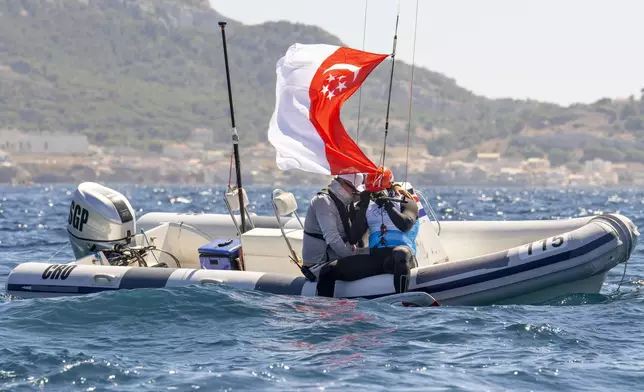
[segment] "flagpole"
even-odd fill
[[[393,80],[396,50],[397,40],[397,33],[399,21],[400,9],[400,1],[398,0],[397,4],[397,8],[395,29],[393,41],[393,48],[391,56],[392,60],[391,71],[390,76],[388,96],[387,106],[386,113],[385,130],[385,134],[381,161],[383,168],[385,163],[386,151],[387,140],[389,124],[389,118],[391,97]]]
[[[228,93],[232,131],[233,150],[235,162],[237,187],[239,202],[239,207],[241,219],[240,235],[245,232],[245,227],[244,204],[243,195],[241,174],[239,152],[239,139],[235,124],[234,112],[230,76],[226,41],[225,30],[226,22],[220,22],[218,23],[221,28],[224,56]]]

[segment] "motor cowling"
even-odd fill
[[[135,213],[130,203],[121,193],[96,183],[90,182],[84,182],[79,185],[73,195],[69,210],[67,230],[75,256],[78,259],[98,250],[113,247],[118,244],[123,245],[129,244],[136,231]]]

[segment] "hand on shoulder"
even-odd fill
[[[394,190],[396,194],[401,195],[409,199],[412,199],[412,195],[399,184],[395,184],[393,187]]]

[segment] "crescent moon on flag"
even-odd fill
[[[353,81],[355,81],[361,68],[357,66],[349,64],[343,63],[338,63],[340,64],[335,64],[328,68],[323,72],[323,74],[328,72],[332,70],[348,70],[354,73],[354,76]]]

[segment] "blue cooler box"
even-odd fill
[[[202,269],[221,270],[231,270],[235,259],[239,257],[241,246],[240,239],[218,238],[198,249],[200,262]]]

